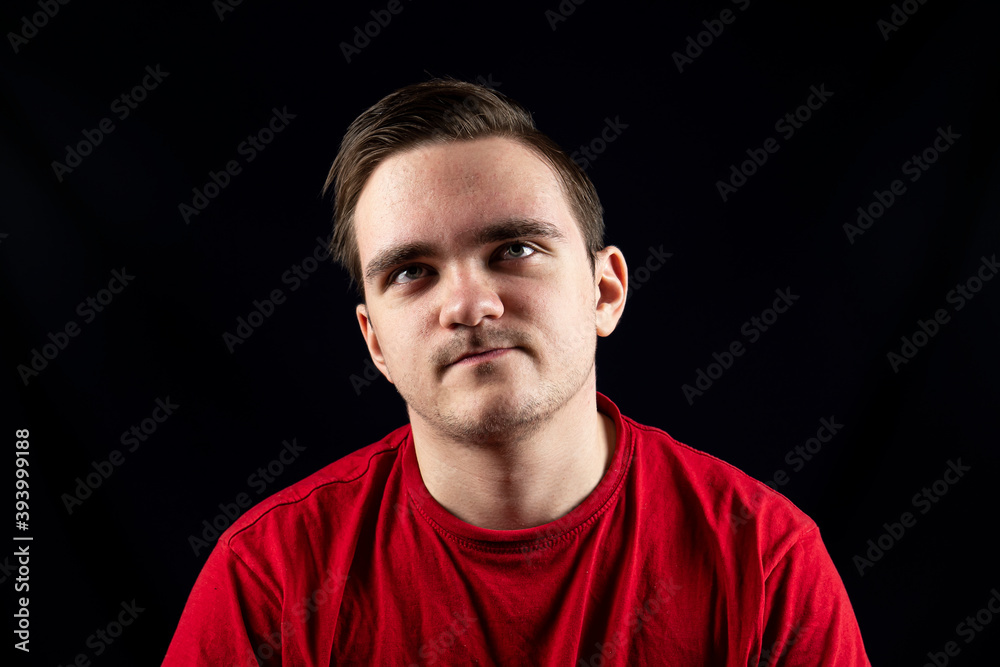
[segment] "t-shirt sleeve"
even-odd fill
[[[855,615],[841,578],[820,536],[819,529],[814,527],[800,537],[778,561],[765,580],[764,626],[759,667],[797,667],[834,666],[841,667],[870,666]]]
[[[163,663],[164,667],[185,667],[215,665],[256,667],[260,664],[279,665],[282,651],[271,644],[273,632],[280,627],[281,607],[276,592],[270,589],[221,539],[214,548],[193,587]]]

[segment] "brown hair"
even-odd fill
[[[395,153],[427,144],[492,137],[500,137],[515,140],[533,152],[555,170],[560,184],[583,235],[593,271],[596,253],[603,248],[604,225],[602,208],[595,187],[581,168],[563,152],[555,142],[537,130],[529,111],[510,98],[488,87],[447,77],[437,78],[403,87],[389,94],[356,118],[347,129],[322,190],[324,197],[332,188],[335,196],[332,237],[330,243],[331,256],[348,271],[360,297],[364,300],[364,283],[354,223],[356,206],[366,181],[384,159]]]

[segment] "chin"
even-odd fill
[[[544,418],[540,404],[536,397],[526,395],[509,387],[493,387],[468,392],[466,399],[443,409],[432,421],[441,429],[457,439],[482,443],[521,440],[537,430]]]

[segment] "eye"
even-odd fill
[[[506,252],[502,253],[504,255],[509,255],[511,259],[521,259],[530,256],[536,252],[534,248],[524,243],[515,243],[507,243],[503,248],[506,248]]]
[[[427,276],[427,268],[419,265],[409,265],[402,267],[390,275],[388,283],[392,285],[406,285]],[[521,242],[510,242],[500,247],[500,258],[510,260],[520,260],[531,256],[537,252],[536,248],[527,243]]]
[[[414,272],[426,271],[423,267],[413,265],[404,267],[392,276],[390,282],[392,284],[406,284],[424,276],[420,275],[414,275]],[[406,278],[406,280],[399,280],[402,278]]]

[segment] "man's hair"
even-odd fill
[[[403,87],[389,94],[356,118],[347,129],[322,191],[324,197],[332,188],[335,197],[332,235],[330,249],[332,257],[347,270],[362,299],[365,293],[355,225],[355,211],[363,187],[376,168],[391,155],[421,146],[496,137],[514,140],[530,150],[554,169],[564,195],[582,231],[593,273],[596,253],[603,248],[604,224],[602,207],[595,187],[581,168],[551,139],[537,130],[529,111],[513,100],[491,88],[450,78],[437,78]]]

